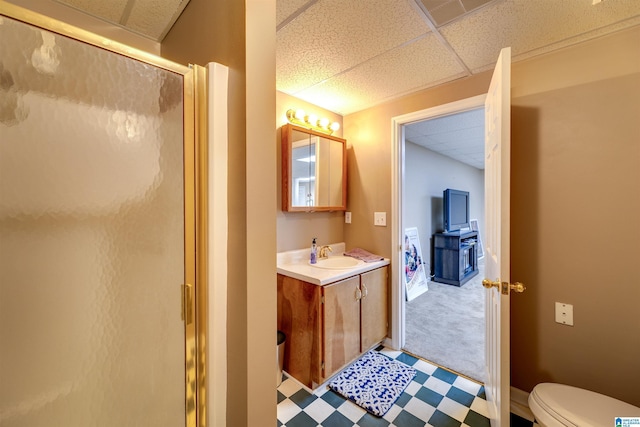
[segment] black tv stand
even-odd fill
[[[455,231],[434,234],[434,281],[457,286],[461,286],[473,277],[478,274],[477,249],[478,235],[478,231]]]

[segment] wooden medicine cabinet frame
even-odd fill
[[[347,140],[292,124],[288,124],[281,127],[282,167],[282,211],[290,212],[346,211],[347,191],[347,176],[346,141]],[[306,148],[306,158],[300,160],[308,165],[307,177],[301,175],[293,169],[299,170],[301,165],[296,165],[294,149],[303,149]],[[294,197],[294,190],[301,190],[299,186],[304,183],[308,186],[304,203]]]

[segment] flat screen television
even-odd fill
[[[444,228],[444,232],[451,232],[465,229],[470,227],[469,196],[469,192],[451,189],[448,189],[443,192]]]

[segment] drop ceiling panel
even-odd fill
[[[489,3],[502,0],[416,0],[422,3],[431,17],[435,25],[439,27],[472,11]]]
[[[590,0],[552,1],[521,1],[512,0],[498,2],[440,28],[440,32],[469,68],[475,73],[492,67],[502,47],[511,46],[513,59],[518,60],[585,40],[600,34],[603,29],[610,31],[612,26],[624,28],[640,22],[640,2],[636,0],[607,0],[594,6]]]
[[[466,11],[471,11],[482,6],[497,0],[460,0]]]
[[[277,35],[276,72],[278,77],[277,86],[279,90],[294,94],[383,53],[428,32],[428,28],[409,1],[368,0],[351,1],[345,4],[343,0],[321,0],[280,30]]]
[[[465,9],[463,8],[461,3],[457,0],[455,0],[444,4],[436,8],[429,10],[430,15],[434,20],[436,25],[440,25],[447,22],[452,20],[461,15],[465,13]]]
[[[464,76],[464,71],[449,50],[442,46],[434,35],[430,33],[419,39],[400,48],[389,51],[357,66],[347,72],[327,80],[318,85],[297,93],[296,96],[306,100],[323,98],[323,102],[330,103],[328,109],[345,114],[391,99],[405,93],[409,93],[453,79]],[[348,98],[343,95],[349,93]]]
[[[135,0],[132,7],[128,18],[124,24],[134,31],[147,36],[155,40],[161,40],[174,23],[179,14],[189,1],[185,0]]]
[[[55,0],[56,2],[76,8],[96,17],[118,24],[120,21],[129,0],[112,0],[106,1],[84,0]]]
[[[421,1],[427,9],[427,10],[431,10],[442,6],[446,4],[451,2],[453,0],[421,0]]]

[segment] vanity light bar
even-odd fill
[[[318,118],[316,115],[312,114],[307,115],[303,110],[299,109],[296,110],[290,109],[286,112],[287,119],[291,123],[303,126],[318,131],[330,134],[340,129],[340,124],[337,122],[332,122],[327,118]]]

